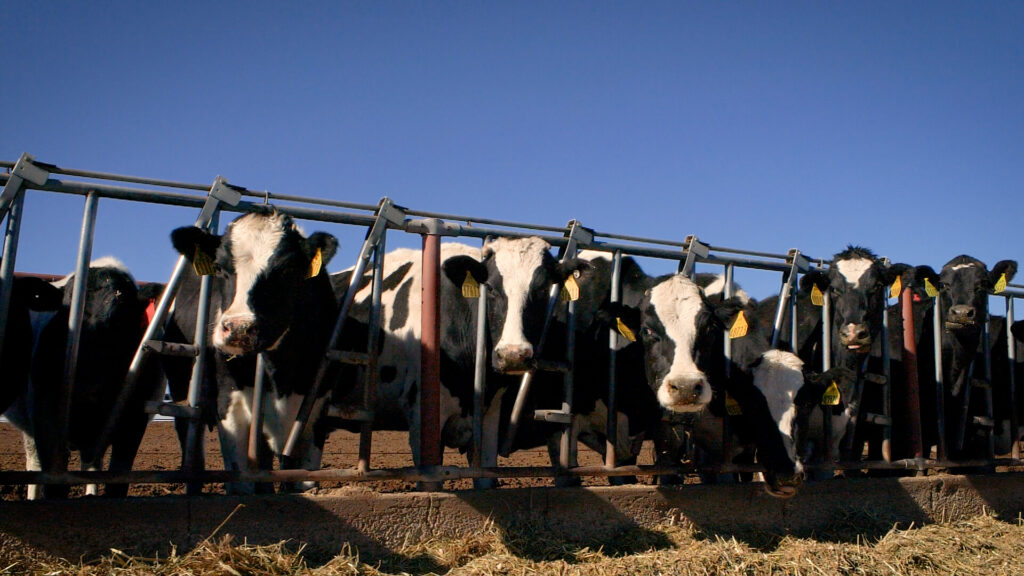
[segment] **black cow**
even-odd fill
[[[86,299],[68,429],[68,447],[55,446],[62,420],[58,403],[63,385],[73,274],[47,286],[34,281],[32,297],[38,302],[59,302],[58,306],[34,306],[52,309],[48,312],[34,312],[31,320],[34,348],[31,353],[30,380],[26,390],[6,413],[9,420],[23,432],[28,470],[59,472],[60,452],[68,449],[80,452],[83,470],[97,470],[102,468],[103,453],[93,453],[95,443],[106,422],[147,322],[145,309],[152,295],[139,293],[134,280],[121,263],[111,258],[102,258],[90,264],[86,287]],[[148,365],[133,396],[126,405],[112,436],[110,470],[120,472],[130,470],[149,419],[144,409],[144,402],[162,396],[161,381],[154,365]],[[109,485],[106,495],[117,496],[126,494],[128,485]],[[66,487],[47,487],[47,495],[56,496],[66,494]],[[39,486],[30,486],[29,497],[35,499],[43,495]],[[96,486],[88,486],[87,494],[97,494]]]
[[[215,270],[212,289],[205,405],[215,402],[217,423],[226,470],[247,470],[248,438],[257,355],[264,355],[266,370],[266,405],[263,431],[272,453],[280,455],[302,400],[311,390],[338,312],[326,266],[337,250],[337,239],[321,231],[306,237],[288,215],[272,210],[245,214],[231,223],[222,237],[194,227],[178,228],[170,236],[175,249],[194,263],[197,258],[212,263]],[[166,340],[190,342],[194,334],[200,278],[191,270],[186,273],[167,330]],[[300,449],[294,458],[281,458],[281,468],[318,469],[322,451],[322,438],[314,439],[308,426]],[[188,364],[174,368],[174,361],[164,362],[174,392],[179,399],[187,388]],[[320,397],[310,420],[316,421],[325,403]],[[228,487],[233,491],[248,492],[252,486],[240,485]],[[272,464],[261,458],[261,468]]]
[[[33,277],[15,277],[12,287],[12,293],[5,332],[5,344],[2,358],[3,380],[0,384],[0,414],[4,413],[12,404],[28,390],[35,339],[33,335],[33,319],[38,313],[55,311],[61,306],[62,294],[60,290],[42,279]]]

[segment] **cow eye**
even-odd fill
[[[653,342],[660,340],[658,335],[652,328],[648,326],[644,326],[642,330],[642,335],[644,339]]]

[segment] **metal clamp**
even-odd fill
[[[6,216],[15,197],[24,190],[26,182],[39,186],[45,185],[50,175],[48,171],[36,164],[33,157],[25,152],[19,159],[13,169],[0,195],[0,219]]]

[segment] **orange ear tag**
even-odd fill
[[[733,398],[726,391],[725,402],[725,406],[727,414],[731,416],[735,416],[742,415],[742,410],[740,406],[737,401]]]
[[[902,281],[901,277],[897,277],[893,283],[890,289],[889,296],[891,298],[898,298],[902,290]]]
[[[811,301],[813,305],[818,306],[823,306],[824,302],[824,296],[821,290],[817,285],[813,283],[811,291]]]
[[[626,339],[631,342],[636,342],[636,337],[632,330],[619,318],[617,316],[616,321],[616,326],[619,333]]]
[[[479,284],[469,271],[467,270],[465,279],[461,287],[461,293],[464,298],[479,298],[480,296]]]
[[[311,261],[310,268],[306,277],[307,278],[311,278],[316,277],[320,273],[322,266],[322,250],[318,247]]]
[[[925,278],[924,283],[925,287],[925,291],[928,296],[933,298],[939,295],[939,291],[932,283],[929,278]]]
[[[209,255],[202,251],[197,243],[192,261],[194,269],[197,275],[202,276],[213,275],[216,270],[213,262]]]
[[[747,334],[749,326],[745,317],[744,311],[741,310],[737,316],[729,332],[730,339],[735,339],[744,337]]]
[[[1007,279],[1005,273],[1000,276],[1000,278],[994,286],[993,293],[998,294],[1004,291],[1007,285]]]
[[[579,275],[576,273],[570,276],[564,281],[560,295],[562,301],[578,301],[580,294],[580,289],[576,279]]]
[[[821,405],[826,406],[835,406],[839,405],[841,395],[840,394],[837,384],[833,381],[823,394],[821,401]]]

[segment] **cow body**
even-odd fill
[[[146,325],[145,303],[140,297],[134,280],[121,263],[106,257],[90,264],[86,286],[86,297],[68,428],[68,446],[57,446],[61,423],[59,400],[63,386],[73,274],[45,287],[37,285],[34,298],[55,301],[48,311],[33,311],[31,316],[32,342],[29,378],[24,390],[6,413],[9,420],[23,432],[28,470],[59,471],[60,451],[69,450],[79,451],[83,470],[100,470],[104,454],[93,451],[122,385],[128,368]],[[145,401],[162,396],[161,380],[151,364],[143,367],[138,386],[126,405],[112,436],[110,470],[121,472],[130,470],[149,419],[144,409]],[[107,486],[107,495],[124,495],[127,491],[127,485]],[[43,495],[38,485],[29,489],[29,497],[34,499]],[[49,487],[48,494],[65,495],[66,487]],[[90,484],[86,493],[97,494],[97,488]]]
[[[245,214],[231,223],[223,236],[213,235],[194,227],[176,229],[171,235],[175,249],[193,261],[199,254],[215,264],[215,275],[211,280],[211,306],[204,391],[203,404],[208,408],[216,405],[216,413],[208,412],[208,419],[217,423],[226,470],[246,470],[253,389],[258,354],[262,354],[265,361],[266,408],[263,435],[273,454],[280,455],[303,398],[310,393],[337,315],[337,306],[325,268],[337,249],[335,237],[319,232],[305,238],[288,216],[275,212]],[[194,335],[200,278],[190,269],[183,279],[165,339],[191,342]],[[323,438],[314,438],[312,428],[308,426],[295,458],[281,458],[281,468],[319,469]],[[164,364],[173,392],[181,398],[187,386],[191,363],[166,358]],[[310,419],[315,422],[323,409],[323,398],[319,398]],[[231,491],[251,491],[251,485],[230,486]],[[271,466],[265,455],[261,460],[261,467]],[[332,382],[337,373],[327,375]]]

